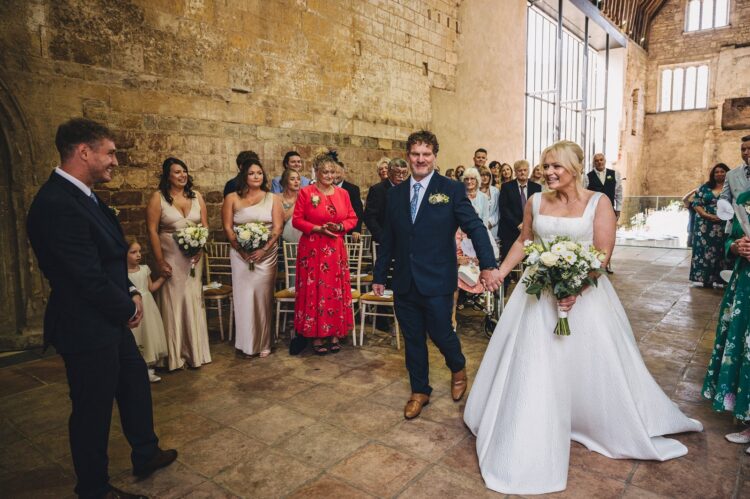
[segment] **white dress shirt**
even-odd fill
[[[434,172],[434,170],[429,174],[419,181],[416,181],[412,175],[410,178],[410,185],[409,200],[411,200],[414,194],[414,186],[417,182],[422,186],[418,193],[417,203],[417,207],[415,215],[415,220],[419,211],[423,198]]]

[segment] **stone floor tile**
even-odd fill
[[[476,477],[481,475],[476,447],[476,439],[473,435],[469,435],[446,452],[439,462],[442,466],[461,473]]]
[[[180,499],[241,499],[240,496],[234,494],[213,482],[209,481],[206,481],[195,487],[186,494],[181,496]]]
[[[245,434],[261,442],[271,445],[276,443],[298,432],[302,429],[315,423],[316,420],[280,405],[273,405],[267,409],[231,425],[236,429]]]
[[[236,430],[229,428],[224,428],[206,437],[200,437],[185,444],[179,455],[179,460],[201,474],[210,478],[243,460],[254,459],[267,451],[267,446],[255,440]]]
[[[397,493],[401,490],[429,464],[425,461],[396,450],[379,444],[370,444],[328,470],[330,474],[374,495],[390,497]]]
[[[453,498],[457,499],[490,498],[502,499],[505,495],[486,488],[482,480],[473,479],[449,469],[438,466],[433,466],[405,489],[398,497],[412,499]]]
[[[286,400],[284,404],[296,411],[314,418],[323,418],[339,407],[351,403],[358,396],[350,391],[338,389],[338,390],[328,385],[317,385]]]
[[[670,497],[663,495],[659,494],[637,487],[633,485],[628,485],[626,488],[624,493],[621,497],[621,499],[667,499]]]
[[[249,396],[258,396],[273,400],[285,400],[290,398],[299,393],[305,392],[312,388],[316,384],[290,376],[272,377],[262,378],[255,381],[250,381],[236,384],[238,389]]]
[[[353,487],[328,475],[324,475],[318,479],[301,487],[286,498],[291,499],[364,499],[373,498],[374,496]]]
[[[19,369],[6,368],[4,369],[0,369],[0,397],[11,395],[26,391],[44,385],[40,380],[30,375]]]
[[[354,401],[350,404],[345,404],[329,415],[326,420],[330,423],[347,429],[354,432],[366,435],[372,438],[376,437],[386,432],[397,424],[404,420],[402,411],[376,403],[369,398]]]
[[[736,477],[728,474],[717,474],[705,470],[688,459],[676,459],[666,462],[640,462],[631,480],[633,485],[656,493],[672,497],[699,497],[705,499],[730,497],[734,488]]]
[[[164,423],[156,424],[156,433],[160,440],[160,445],[164,448],[179,448],[183,447],[185,443],[200,437],[206,437],[217,431],[221,428],[220,424],[214,421],[192,412],[185,412],[185,413]]]
[[[133,494],[139,494],[162,498],[180,498],[204,482],[206,478],[190,469],[178,461],[165,468],[158,470],[146,479],[139,479],[129,473],[124,473],[111,481],[114,486]]]
[[[570,463],[571,467],[576,466],[583,470],[621,481],[625,481],[629,477],[636,465],[636,461],[624,459],[610,459],[596,452],[590,451],[584,446],[576,442],[571,442]]]
[[[55,464],[49,464],[29,470],[20,471],[10,474],[0,474],[0,495],[7,498],[20,499],[56,499],[70,497],[74,495],[75,480],[74,476]]]
[[[336,463],[367,443],[368,438],[322,422],[319,422],[303,429],[298,433],[279,442],[276,447],[297,459],[314,467],[326,468]]]
[[[321,468],[310,466],[270,448],[265,454],[256,456],[251,460],[239,463],[216,476],[213,480],[238,496],[255,498],[278,497],[286,495],[317,476],[321,473]]]

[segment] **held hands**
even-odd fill
[[[379,296],[383,296],[385,289],[385,285],[381,284],[372,284],[372,289],[375,295]]]
[[[248,259],[247,257],[246,261],[258,262],[266,253],[266,251],[262,248],[258,248],[260,249],[255,250],[248,254]]]
[[[127,327],[131,329],[138,327],[142,319],[143,315],[142,297],[140,295],[136,295],[132,297],[132,299],[136,306],[136,312],[134,316],[127,322]]]
[[[325,235],[332,238],[336,237],[335,231],[338,230],[339,225],[329,222],[322,226],[315,226],[312,231],[318,233]]]
[[[570,311],[576,302],[577,296],[569,296],[558,300],[558,306],[559,310],[566,312]]]
[[[203,251],[201,251],[195,255],[191,257],[190,262],[191,260],[191,264],[195,265],[199,262],[203,255]]]
[[[479,281],[484,285],[485,289],[493,292],[497,290],[502,285],[504,277],[502,275],[499,269],[485,269],[480,272]]]
[[[738,256],[742,257],[750,261],[750,239],[748,236],[744,236],[736,241],[737,251]]]
[[[172,268],[166,261],[162,260],[162,261],[157,262],[160,274],[166,278],[170,278],[172,275]]]

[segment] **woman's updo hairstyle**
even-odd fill
[[[584,152],[580,146],[574,142],[567,140],[563,140],[545,148],[541,155],[539,165],[542,165],[542,171],[544,171],[543,166],[549,153],[554,153],[558,161],[575,179],[578,184],[582,186]],[[546,182],[544,175],[542,181]]]

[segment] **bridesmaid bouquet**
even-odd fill
[[[181,251],[186,257],[191,258],[200,253],[207,241],[209,234],[208,229],[200,224],[192,224],[173,233],[173,237]],[[191,262],[190,276],[195,278],[195,263]]]
[[[544,291],[550,292],[559,300],[568,296],[574,296],[580,293],[586,285],[597,285],[596,276],[602,273],[602,263],[605,259],[605,254],[592,246],[585,247],[579,243],[572,241],[567,237],[557,236],[550,243],[526,241],[524,245],[525,258],[524,263],[528,268],[527,274],[522,282],[527,286],[526,292],[539,298]],[[558,335],[566,336],[570,335],[570,329],[566,312],[558,309],[558,320],[554,333]]]
[[[261,248],[270,239],[270,232],[268,228],[264,223],[252,222],[239,225],[234,227],[235,232],[238,244],[244,251],[251,252]],[[255,264],[251,260],[249,263],[249,270],[254,270]]]

